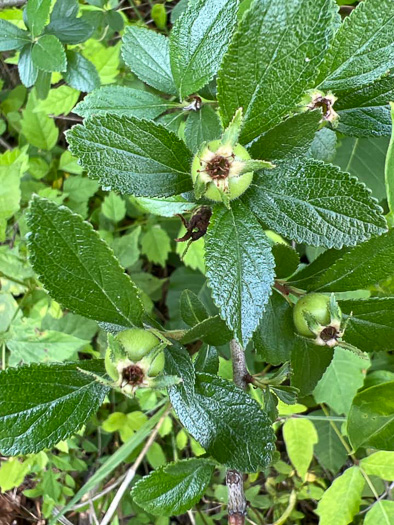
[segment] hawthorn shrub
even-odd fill
[[[10,62],[17,64],[21,82],[31,90],[20,120],[19,106],[5,97],[2,108],[11,138],[20,134],[19,147],[2,155],[3,183],[12,186],[27,170],[34,180],[46,177],[52,188],[25,184],[29,207],[20,211],[20,189],[1,194],[4,239],[9,229],[8,221],[21,224],[17,253],[9,241],[0,267],[9,295],[4,297],[3,370],[0,374],[0,453],[13,457],[0,468],[0,487],[18,486],[29,473],[36,482],[24,495],[44,498],[44,515],[54,522],[70,511],[89,508],[77,502],[125,464],[135,461],[110,505],[98,499],[90,504],[105,515],[101,523],[117,522],[116,509],[119,503],[132,523],[179,523],[175,517],[189,512],[191,523],[225,523],[224,477],[228,486],[228,523],[252,523],[391,524],[394,519],[392,495],[394,476],[394,372],[392,355],[394,330],[394,238],[392,229],[394,204],[394,159],[390,102],[394,97],[394,3],[390,0],[364,0],[342,20],[334,0],[185,0],[173,8],[169,35],[165,9],[157,4],[150,14],[161,32],[123,18],[116,6],[90,2],[92,10],[71,0],[54,3],[28,0],[20,25],[0,19],[0,49],[20,51]],[[49,166],[41,151],[55,148],[59,131],[49,116],[71,112],[79,123],[64,132],[69,147]],[[101,52],[121,47],[122,66],[110,81],[94,64],[95,49]],[[90,479],[78,485],[68,471],[84,470],[80,447],[95,464]],[[17,468],[17,483],[5,484],[6,469]],[[146,457],[152,470],[136,477],[136,470]],[[101,433],[106,431],[106,461],[100,461]],[[109,441],[116,431],[124,445],[111,448]],[[372,151],[368,165],[361,152]],[[77,176],[57,176],[61,169]],[[53,78],[64,83],[51,89]],[[31,267],[24,261],[26,247]]]

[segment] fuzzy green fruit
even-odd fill
[[[308,294],[299,299],[293,310],[293,318],[296,329],[299,334],[306,337],[314,337],[315,335],[309,328],[306,320],[303,314],[304,311],[313,315],[317,322],[324,326],[330,325],[331,318],[329,310],[330,296],[317,293],[311,293],[313,294]]]
[[[129,329],[119,333],[114,339],[121,344],[129,359],[133,362],[138,362],[154,348],[160,344],[160,340],[150,332],[142,329],[135,328],[133,329]]]
[[[160,353],[155,356],[149,367],[147,375],[150,377],[155,377],[160,373],[162,372],[164,368],[165,360],[164,352],[162,350]]]
[[[232,147],[229,143],[225,145],[219,140],[215,140],[210,142],[205,146],[195,155],[192,165],[192,178],[195,188],[206,185],[202,195],[199,194],[200,189],[195,190],[198,198],[203,195],[207,199],[217,202],[223,202],[224,199],[231,200],[235,199],[244,193],[251,184],[253,177],[253,171],[242,173],[245,161],[252,159],[248,152],[242,145],[238,144]]]

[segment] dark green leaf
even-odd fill
[[[386,154],[388,147],[389,139],[384,137],[361,138],[355,138],[345,137],[340,142],[334,162],[345,171],[355,176],[372,190],[372,195],[379,200],[385,199],[386,194],[384,176],[384,170]]]
[[[203,142],[208,142],[220,138],[223,130],[221,124],[218,114],[214,111],[210,105],[203,105],[201,109],[197,111],[191,111],[187,119],[185,127],[185,141],[187,145],[192,152],[196,153]]]
[[[82,218],[63,206],[59,208],[53,202],[35,197],[32,201],[29,209],[28,222],[31,231],[28,242],[31,262],[41,281],[51,294],[53,298],[75,313],[100,321],[119,324],[123,326],[141,325],[141,319],[143,312],[137,288],[121,268],[110,249],[93,229],[89,223],[83,222]]]
[[[340,306],[345,317],[349,317],[344,337],[346,341],[366,352],[377,352],[385,350],[390,351],[394,350],[394,298],[391,297],[383,298],[374,297],[366,300],[356,300],[340,301]]]
[[[54,19],[51,16],[51,22],[45,29],[45,33],[54,35],[64,44],[74,45],[86,41],[92,34],[95,28],[81,18],[66,18]]]
[[[194,366],[196,371],[210,374],[215,375],[217,374],[219,367],[219,359],[217,351],[215,347],[208,345],[204,345],[198,352],[196,358],[194,362]]]
[[[206,319],[192,327],[181,339],[181,344],[187,344],[197,340],[201,340],[207,343],[207,344],[219,346],[228,342],[233,338],[233,334],[227,327],[224,321],[217,315]]]
[[[358,137],[385,136],[390,136],[391,132],[391,123],[389,101],[394,99],[394,74],[379,80],[368,86],[354,90],[349,93],[339,97],[335,105],[335,108],[339,116],[339,121],[337,130],[347,135]]]
[[[365,0],[346,18],[337,32],[320,70],[319,80],[321,89],[337,91],[350,89],[369,84],[380,77],[394,66],[394,3],[390,0]]]
[[[174,354],[172,346],[166,353],[166,372],[183,378],[183,383],[169,388],[170,400],[181,422],[194,438],[218,461],[228,467],[250,472],[266,466],[270,463],[274,447],[274,436],[269,419],[257,403],[247,394],[228,381],[212,375],[198,373],[194,384],[193,380],[193,369],[190,359],[186,352]],[[167,359],[171,351],[171,364]]]
[[[293,373],[291,377],[291,384],[300,390],[299,396],[304,397],[312,392],[332,360],[334,354],[334,350],[326,346],[323,347],[315,345],[314,342],[298,336],[294,342],[294,346],[291,355],[291,366]]]
[[[311,145],[309,151],[307,155],[317,160],[320,160],[329,163],[333,162],[337,152],[337,134],[329,128],[325,127],[317,132]],[[344,171],[349,171],[348,169],[344,169]],[[344,167],[340,165],[342,168]]]
[[[15,25],[5,20],[0,19],[0,51],[6,51],[20,49],[24,47],[27,43],[31,42],[28,32],[19,28]]]
[[[20,53],[18,64],[18,71],[21,82],[27,87],[32,87],[37,79],[38,74],[38,70],[34,64],[32,60],[32,50],[33,44],[28,44],[23,47]]]
[[[171,105],[158,96],[147,91],[121,86],[112,85],[114,86],[104,86],[88,95],[74,108],[73,112],[85,118],[96,115],[104,115],[108,113],[119,115],[131,116],[148,119],[154,119],[159,115],[168,109]]]
[[[394,274],[394,229],[378,237],[373,238],[346,253],[326,270],[318,279],[309,286],[309,289],[315,291],[334,292],[355,290],[367,288],[384,280]]]
[[[41,34],[42,31],[48,20],[51,4],[51,0],[28,0],[25,10],[26,24],[30,30],[34,38]]]
[[[63,76],[66,82],[72,87],[80,91],[89,92],[100,86],[100,79],[97,71],[94,65],[87,59],[80,54],[74,51],[67,51],[66,55],[67,57],[67,69]]]
[[[393,450],[394,444],[394,382],[391,381],[365,389],[355,396],[348,418],[348,424],[347,429],[349,438],[355,451],[360,447],[370,447],[382,450]]]
[[[180,0],[174,7],[171,12],[170,20],[173,25],[176,21],[182,14],[186,9],[189,0]]]
[[[293,240],[315,246],[322,246],[340,248],[344,245],[353,245],[383,232],[386,225],[381,209],[370,195],[369,190],[355,179],[331,165],[309,159],[271,170],[266,170],[255,174],[251,187],[242,199],[257,217],[275,231]]]
[[[104,374],[104,364],[101,359],[81,362],[51,365],[36,364],[15,369],[10,368],[0,373],[0,450],[3,455],[14,455],[35,453],[45,448],[49,448],[78,431],[91,415],[98,409],[109,389],[98,382],[93,377],[79,371],[78,368],[100,375]]]
[[[63,47],[59,40],[53,35],[44,35],[37,40],[32,49],[32,59],[36,67],[47,72],[64,72],[67,68],[67,61],[65,52]]]
[[[51,20],[59,20],[69,18],[73,18],[77,17],[79,9],[79,5],[78,0],[57,0],[52,10],[51,15]]]
[[[183,142],[174,134],[162,126],[150,121],[128,117],[108,114],[87,119],[84,126],[80,125],[74,126],[67,134],[67,139],[70,145],[70,151],[76,156],[80,158],[81,165],[86,169],[92,178],[100,180],[101,184],[123,193],[129,193],[139,196],[153,197],[158,196],[170,196],[190,190],[192,186],[190,172],[191,154]]]
[[[143,478],[133,487],[132,494],[133,499],[145,510],[150,513],[155,515],[170,516],[178,515],[184,513],[200,500],[206,489],[210,481],[215,466],[213,462],[205,459],[192,458],[174,463],[170,463],[156,470]]]
[[[217,72],[221,60],[228,46],[236,19],[236,14],[238,5],[237,0],[196,0],[189,3],[185,11],[175,24],[171,32],[170,41],[170,57],[172,73],[181,99],[197,91],[209,82]]]
[[[132,72],[136,74],[138,78],[160,91],[171,95],[176,94],[177,90],[172,76],[169,53],[169,41],[165,36],[148,29],[133,25],[126,28],[123,38],[122,55],[125,62],[130,68]]]
[[[282,295],[274,291],[270,298],[265,311],[256,331],[253,336],[253,340],[255,349],[263,361],[273,365],[277,365],[290,360],[291,352],[295,343],[294,326],[293,321],[292,308]]]
[[[209,317],[209,315],[205,307],[196,294],[191,291],[186,289],[182,293],[180,300],[180,304],[181,314],[183,321],[190,326],[194,326],[200,323]]]
[[[309,149],[313,141],[321,119],[321,111],[309,111],[292,117],[282,122],[269,131],[260,136],[257,140],[252,143],[248,149],[253,159],[272,160],[270,161],[280,160],[288,157],[292,159],[298,157],[305,156]]]
[[[275,259],[275,272],[276,278],[281,279],[288,277],[294,273],[297,269],[299,265],[300,261],[298,253],[294,249],[287,245],[281,243],[277,243],[272,247],[272,251]]]
[[[50,90],[51,84],[51,73],[39,69],[37,79],[35,84],[35,88],[37,95],[38,99],[42,99],[43,100],[47,97]]]
[[[249,143],[262,134],[279,124],[299,103],[306,90],[312,87],[318,68],[331,37],[336,10],[331,0],[277,0],[273,2],[269,0],[259,0],[254,2],[250,10],[246,12],[240,23],[228,51],[223,60],[218,76],[218,98],[224,126],[228,125],[237,109],[243,106],[245,118],[245,122],[241,135],[241,143]]]
[[[333,474],[337,474],[341,468],[346,462],[348,457],[346,450],[343,445],[329,420],[318,420],[314,419],[313,423],[318,434],[318,441],[314,446],[314,454],[321,465],[326,469],[330,470]],[[313,416],[317,416],[324,417],[324,412],[319,410],[310,414]]]
[[[261,318],[270,295],[274,277],[274,262],[269,243],[259,223],[249,210],[241,201],[232,201],[232,209],[227,209],[218,205],[214,210],[207,233],[205,246],[206,252],[205,258],[209,285],[212,290],[212,296],[228,326],[234,331],[238,340],[244,345],[249,341]]]

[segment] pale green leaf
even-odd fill
[[[375,503],[372,508],[368,511],[365,517],[364,525],[391,525],[394,521],[394,501],[383,500]]]
[[[118,195],[112,192],[105,197],[101,207],[101,211],[107,219],[115,223],[119,222],[123,220],[126,214],[126,204],[124,200]]]
[[[147,256],[149,261],[164,267],[168,257],[168,255],[171,250],[170,239],[166,231],[158,225],[153,225],[141,236],[141,253]]]
[[[313,457],[313,448],[318,440],[317,432],[312,422],[306,419],[289,418],[285,423],[283,427],[283,436],[286,446],[287,453],[299,476],[304,480]]]
[[[394,481],[394,451],[378,451],[360,460],[360,465],[365,472],[369,475],[373,476],[377,476],[385,480],[390,481]]]
[[[62,114],[66,115],[71,112],[79,98],[79,91],[76,90],[67,86],[62,86],[50,90],[47,99],[39,101],[33,112],[44,112],[48,114],[52,114],[57,116]]]
[[[48,150],[53,149],[57,142],[59,134],[59,131],[53,119],[48,116],[45,112],[34,112],[32,105],[28,104],[27,108],[22,111],[22,118],[20,122],[22,133],[31,144],[39,149]]]
[[[121,45],[119,41],[115,46],[106,46],[94,39],[90,39],[84,44],[82,54],[94,67],[100,78],[101,85],[112,84],[119,73],[120,57],[120,49]],[[82,89],[81,89],[83,91],[87,91]]]

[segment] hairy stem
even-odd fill
[[[226,481],[228,489],[228,525],[245,525],[247,502],[245,498],[243,486],[243,474],[236,470],[227,470]],[[246,364],[244,351],[240,344],[234,339],[230,342],[231,356],[232,354],[233,377],[234,383],[239,387],[245,390],[247,388],[249,375]]]

